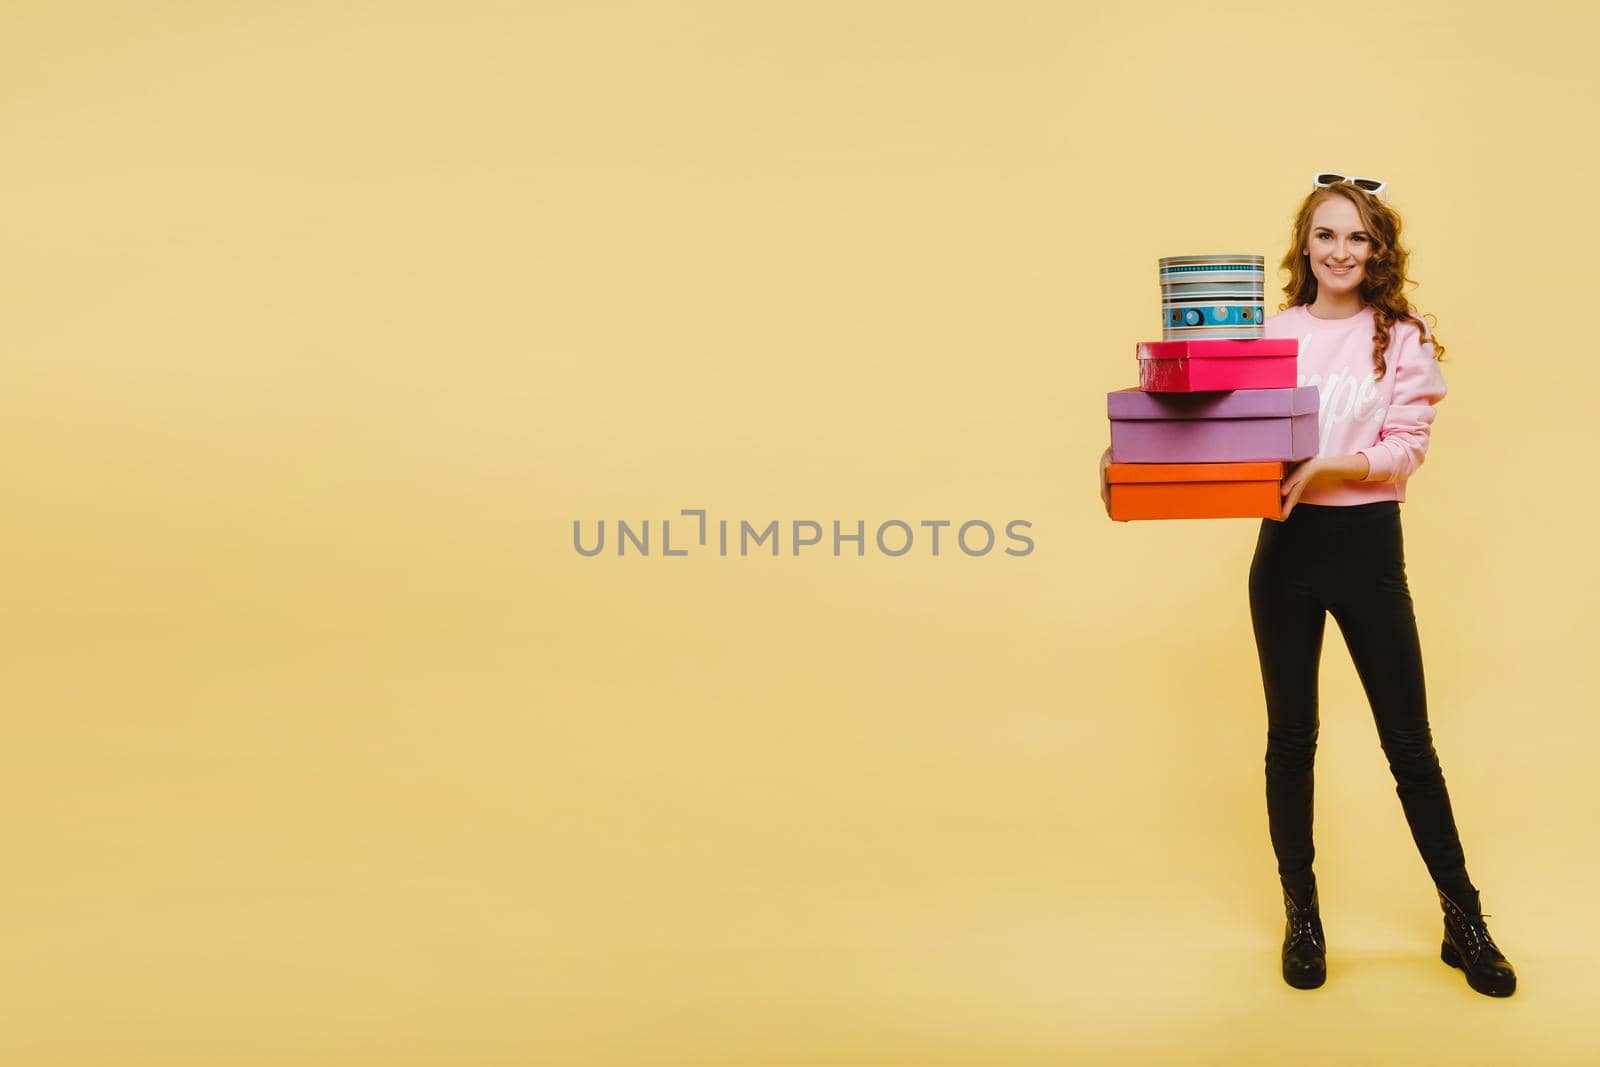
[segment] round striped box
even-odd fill
[[[1264,257],[1257,255],[1207,255],[1163,257],[1159,260],[1164,340],[1217,339],[1254,339],[1264,336]]]

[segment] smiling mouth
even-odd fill
[[[1347,267],[1331,267],[1330,265],[1329,269],[1331,273],[1342,275],[1348,273],[1353,270],[1353,266]]]

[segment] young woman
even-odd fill
[[[1474,991],[1505,997],[1515,992],[1516,974],[1491,938],[1464,857],[1428,719],[1420,644],[1404,567],[1400,508],[1407,478],[1424,462],[1436,407],[1447,391],[1437,362],[1444,350],[1406,299],[1407,250],[1400,245],[1401,219],[1386,202],[1383,182],[1320,174],[1299,208],[1283,269],[1289,274],[1284,308],[1266,321],[1265,336],[1299,338],[1299,382],[1320,387],[1321,431],[1319,453],[1285,472],[1281,516],[1261,523],[1249,579],[1249,599],[1269,718],[1265,763],[1268,822],[1288,915],[1282,953],[1282,978],[1295,988],[1318,988],[1326,979],[1325,944],[1313,869],[1313,763],[1318,735],[1318,667],[1327,614],[1338,624],[1365,690],[1411,833],[1434,883],[1445,915],[1441,959],[1462,970]]]
[[[1263,520],[1250,573],[1249,598],[1268,711],[1265,765],[1269,824],[1288,917],[1282,955],[1283,978],[1297,988],[1316,988],[1326,980],[1325,948],[1312,862],[1313,763],[1319,727],[1317,673],[1326,615],[1335,617],[1363,685],[1411,832],[1438,893],[1445,920],[1441,959],[1465,971],[1470,987],[1485,995],[1511,996],[1517,976],[1490,937],[1467,869],[1444,778],[1432,743],[1418,633],[1405,572],[1400,508],[1407,480],[1425,460],[1435,408],[1447,391],[1437,362],[1444,350],[1406,299],[1407,250],[1401,246],[1401,219],[1388,204],[1381,182],[1320,174],[1296,214],[1292,240],[1281,267],[1289,274],[1286,308],[1266,321],[1266,337],[1299,337],[1299,381],[1320,387],[1321,435],[1318,455],[1289,469],[1282,484],[1283,512],[1279,520]]]

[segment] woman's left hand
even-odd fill
[[[1323,461],[1319,458],[1311,458],[1295,465],[1286,472],[1280,487],[1280,492],[1282,499],[1282,508],[1279,521],[1286,520],[1309,483],[1323,471]]]

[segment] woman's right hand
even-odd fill
[[[1100,493],[1108,518],[1111,514],[1109,489],[1107,478],[1107,469],[1111,461],[1111,448],[1107,447],[1100,458],[1099,466]]]

